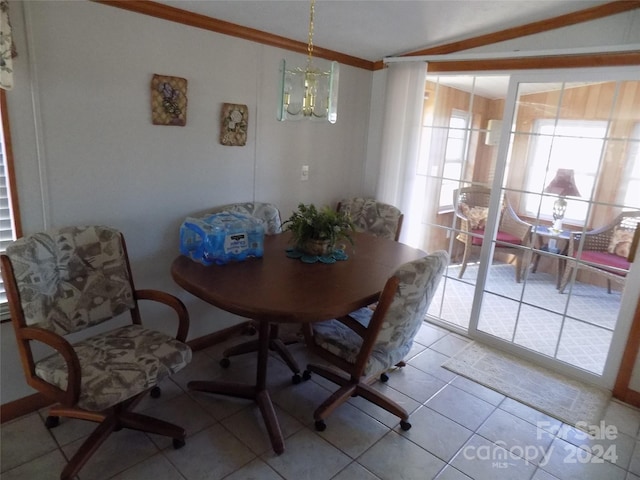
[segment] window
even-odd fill
[[[12,164],[8,118],[6,114],[6,99],[4,90],[0,90],[0,252],[3,252],[8,244],[16,238],[19,231],[19,226],[17,223],[17,205],[15,201],[15,192],[10,188],[14,184],[12,181]],[[9,315],[7,301],[3,284],[0,276],[0,320],[8,319]]]
[[[535,121],[533,138],[531,144],[530,161],[527,166],[526,190],[530,192],[542,192],[547,184],[551,181],[559,168],[572,169],[575,175],[575,182],[582,199],[590,199],[596,183],[596,177],[603,149],[608,123],[601,121],[563,120],[543,119]],[[530,193],[525,195],[525,209],[528,216],[538,217],[549,220],[552,218],[551,214],[555,197]],[[577,224],[583,224],[587,221],[588,203],[569,200],[570,205],[565,214],[565,221]]]
[[[447,134],[445,152],[442,170],[442,175],[443,179],[441,184],[439,204],[440,211],[449,209],[453,209],[453,191],[458,188],[460,179],[462,178],[462,169],[467,150],[468,121],[468,117],[467,113],[457,110],[453,110],[449,122]]]

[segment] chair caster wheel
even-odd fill
[[[160,387],[156,386],[151,389],[150,394],[151,398],[153,398],[155,399],[160,397],[162,392],[161,391]]]
[[[305,381],[308,381],[311,377],[311,372],[309,370],[305,370],[302,375],[302,379]]]
[[[401,429],[404,431],[408,431],[412,426],[409,422],[405,421],[401,421],[400,424]]]
[[[220,360],[219,365],[223,368],[228,368],[230,365],[230,361],[229,359],[225,357]]]
[[[60,418],[57,416],[47,416],[47,417],[45,421],[45,426],[49,429],[57,427],[60,423]]]
[[[385,373],[382,373],[380,376],[380,381],[384,383],[385,383],[389,380],[389,376]]]
[[[292,379],[292,384],[296,385],[300,383],[301,383],[302,379],[301,375],[297,373],[293,375],[291,381]]]
[[[326,429],[326,423],[322,420],[320,420],[315,422],[315,429],[320,432],[325,431]]]
[[[173,448],[177,450],[185,446],[186,443],[184,439],[180,439],[174,438],[173,441]]]
[[[246,326],[245,326],[242,331],[243,334],[249,336],[251,336],[256,335],[257,331],[255,325],[251,324]]]

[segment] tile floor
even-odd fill
[[[251,381],[255,360],[253,355],[232,358],[231,367],[226,371],[217,366],[223,344],[196,353],[192,364],[164,384],[161,399],[145,399],[137,408],[186,427],[188,435],[186,447],[174,451],[169,439],[126,430],[114,433],[79,473],[80,480],[118,479],[189,480],[277,480],[346,480],[415,480],[505,479],[524,480],[640,480],[640,411],[613,400],[607,409],[603,431],[599,438],[588,438],[581,431],[439,367],[443,361],[468,343],[467,339],[425,323],[417,338],[407,366],[390,373],[389,383],[376,385],[411,411],[412,430],[400,431],[397,419],[360,398],[353,398],[327,418],[327,429],[321,433],[314,431],[312,412],[336,386],[314,374],[310,381],[291,386],[289,369],[275,356],[269,362],[269,385],[286,442],[286,451],[279,457],[272,452],[257,408],[251,402],[187,391],[186,385],[189,380],[217,377]],[[86,422],[64,419],[58,428],[48,430],[43,426],[44,410],[1,425],[1,476],[3,480],[42,480],[58,478],[68,456],[73,454],[93,426]],[[301,345],[293,347],[296,356],[304,364],[309,356]]]

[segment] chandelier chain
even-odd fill
[[[308,64],[311,64],[313,51],[313,42],[314,22],[315,0],[311,0],[310,9],[309,27],[308,38]]]

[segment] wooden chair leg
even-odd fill
[[[54,405],[49,409],[48,414],[50,416],[72,418],[89,421],[100,423],[106,420],[107,415],[101,412],[95,412],[84,410],[77,408],[70,408],[59,405]]]
[[[461,266],[458,278],[462,278],[465,272],[470,255],[471,245],[469,244],[465,244]]]
[[[380,392],[367,385],[360,383],[358,386],[356,393],[371,402],[398,417],[404,421],[408,420],[409,416],[408,412],[398,404]]]
[[[314,364],[307,365],[307,370],[318,374],[338,385],[344,385],[350,381],[350,377],[341,371],[337,369]]]
[[[63,470],[61,476],[61,480],[72,479],[98,449],[107,439],[111,433],[115,430],[117,426],[115,421],[115,417],[111,417],[101,423],[96,428],[73,456]]]
[[[256,352],[258,349],[259,342],[256,338],[256,340],[252,340],[227,348],[223,353],[223,357],[226,358],[252,352]]]
[[[169,437],[173,439],[183,440],[187,437],[184,428],[178,426],[160,419],[141,414],[130,412],[125,412],[118,416],[118,421],[122,427]]]
[[[174,447],[178,448],[175,442],[182,446],[186,437],[186,431],[179,426],[154,417],[132,412],[131,411],[148,392],[143,392],[113,407],[102,412],[94,412],[60,405],[56,405],[50,408],[49,415],[55,417],[59,416],[97,422],[97,426],[68,462],[61,475],[61,479],[65,480],[74,478],[91,457],[107,439],[111,433],[126,428],[171,437],[174,441]]]
[[[574,266],[572,265],[567,264],[564,271],[564,274],[561,281],[559,289],[558,289],[560,294],[564,293],[564,291],[571,277],[573,270]]]
[[[283,360],[294,374],[300,374],[300,369],[297,362],[291,353],[286,347],[285,343],[279,339],[272,339],[270,342],[270,346]]]
[[[516,281],[517,283],[521,283],[522,267],[522,255],[517,253],[516,257],[516,261],[515,265],[516,273],[515,271]]]
[[[341,387],[322,403],[314,412],[314,420],[318,421],[323,420],[327,417],[339,406],[348,401],[350,397],[354,396],[357,390],[357,384],[350,383]]]

